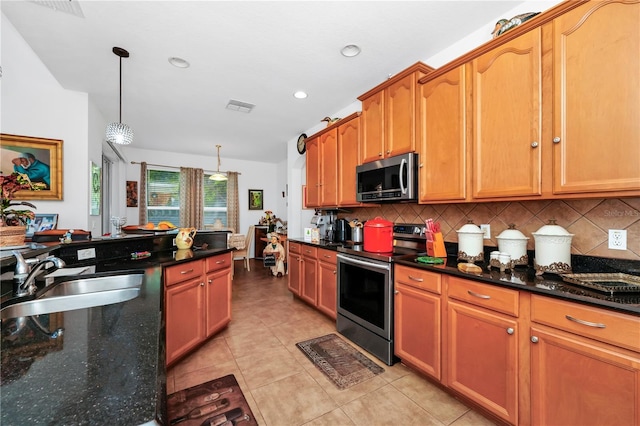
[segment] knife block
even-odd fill
[[[433,239],[426,241],[426,245],[427,255],[433,257],[443,257],[441,258],[447,257],[446,251],[444,243],[442,232],[432,233]]]

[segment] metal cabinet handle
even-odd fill
[[[418,278],[420,277],[417,278],[410,275],[409,274],[408,278],[414,281],[421,282],[425,281],[424,280],[423,278]]]
[[[506,329],[507,334],[512,335],[514,334],[515,330],[512,328],[510,327]]]
[[[560,137],[554,137],[553,139],[553,143],[557,144],[558,143],[561,141]]]
[[[533,148],[537,148],[539,144],[537,143],[539,142],[535,141],[531,143],[531,147]]]
[[[187,274],[193,272],[193,269],[189,269],[189,270],[182,271],[179,273],[183,274]]]
[[[485,295],[474,292],[470,290],[468,290],[468,294],[475,297],[483,299],[487,299],[487,300],[491,298],[491,296],[487,295]]]
[[[575,318],[569,315],[565,315],[566,319],[586,326],[598,328],[606,328],[606,325],[602,323],[596,323]]]
[[[531,336],[530,340],[531,340],[532,343],[538,343],[539,340],[537,336]]]
[[[217,261],[216,264],[222,264],[226,262],[225,260],[220,260],[222,261]]]
[[[328,259],[332,257],[333,256],[327,255],[323,255],[324,258],[328,258]]]

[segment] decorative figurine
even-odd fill
[[[497,37],[511,29],[516,27],[526,21],[541,13],[539,12],[529,12],[514,16],[509,20],[501,19],[497,22],[495,27],[492,33],[493,38],[498,38]]]
[[[335,117],[337,118],[331,118],[327,116],[320,121],[323,122],[327,122],[327,127],[333,124],[341,119],[342,118]]]
[[[279,237],[275,233],[271,233],[271,242],[266,244],[267,245],[263,252],[265,254],[275,254],[276,260],[275,266],[271,266],[270,268],[273,276],[282,277],[285,272],[284,262],[285,258],[285,251],[283,246],[279,242]]]

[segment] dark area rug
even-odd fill
[[[385,371],[384,369],[376,364],[343,340],[335,334],[330,334],[295,344],[313,363],[319,370],[323,373],[340,389],[345,389],[369,379]]]
[[[234,375],[232,374],[205,383],[170,394],[167,398],[167,412],[169,420],[169,425],[179,424],[183,426],[215,426],[219,425],[232,426],[236,425],[245,426],[257,426],[257,423],[241,390]]]

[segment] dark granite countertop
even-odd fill
[[[126,302],[37,316],[35,321],[29,317],[13,318],[2,321],[2,365],[0,385],[1,403],[0,423],[4,425],[47,424],[103,424],[111,422],[119,424],[135,425],[150,422],[166,423],[165,401],[166,397],[165,344],[164,320],[162,312],[163,302],[162,268],[183,262],[199,259],[232,251],[227,248],[210,248],[203,244],[192,250],[179,251],[171,248],[170,237],[143,236],[132,238],[76,242],[70,244],[49,246],[46,250],[64,259],[70,267],[89,266],[89,273],[96,274],[142,270],[145,275],[140,295]],[[17,301],[11,295],[13,280],[2,279],[3,306]],[[90,247],[96,248],[96,258],[77,262],[77,250]],[[150,256],[133,260],[131,253],[149,250]],[[59,328],[64,328],[63,335],[53,339],[47,334]],[[12,269],[14,262],[9,259],[2,266],[7,270]],[[35,253],[27,252],[24,257],[33,257]],[[45,281],[38,281],[38,286],[43,286]]]
[[[457,269],[458,261],[455,255],[450,253],[457,253],[457,246],[449,245],[446,251],[450,254],[443,265],[430,265],[416,262],[416,255],[410,255],[394,260],[396,264],[408,266],[461,277],[486,283],[540,294],[617,311],[633,315],[640,316],[640,292],[611,294],[598,291],[565,282],[560,275],[548,273],[537,276],[532,266],[518,266],[514,270],[502,272],[495,268],[488,269],[488,263],[478,263],[483,269],[482,275],[478,275],[461,272]],[[623,260],[573,255],[572,259],[573,273],[601,273],[624,272],[640,276],[640,262]],[[322,240],[317,243],[312,243],[301,238],[289,238],[289,240],[321,248],[338,251],[339,244]],[[490,253],[491,248],[485,248],[485,253]],[[528,258],[533,259],[532,251]]]

